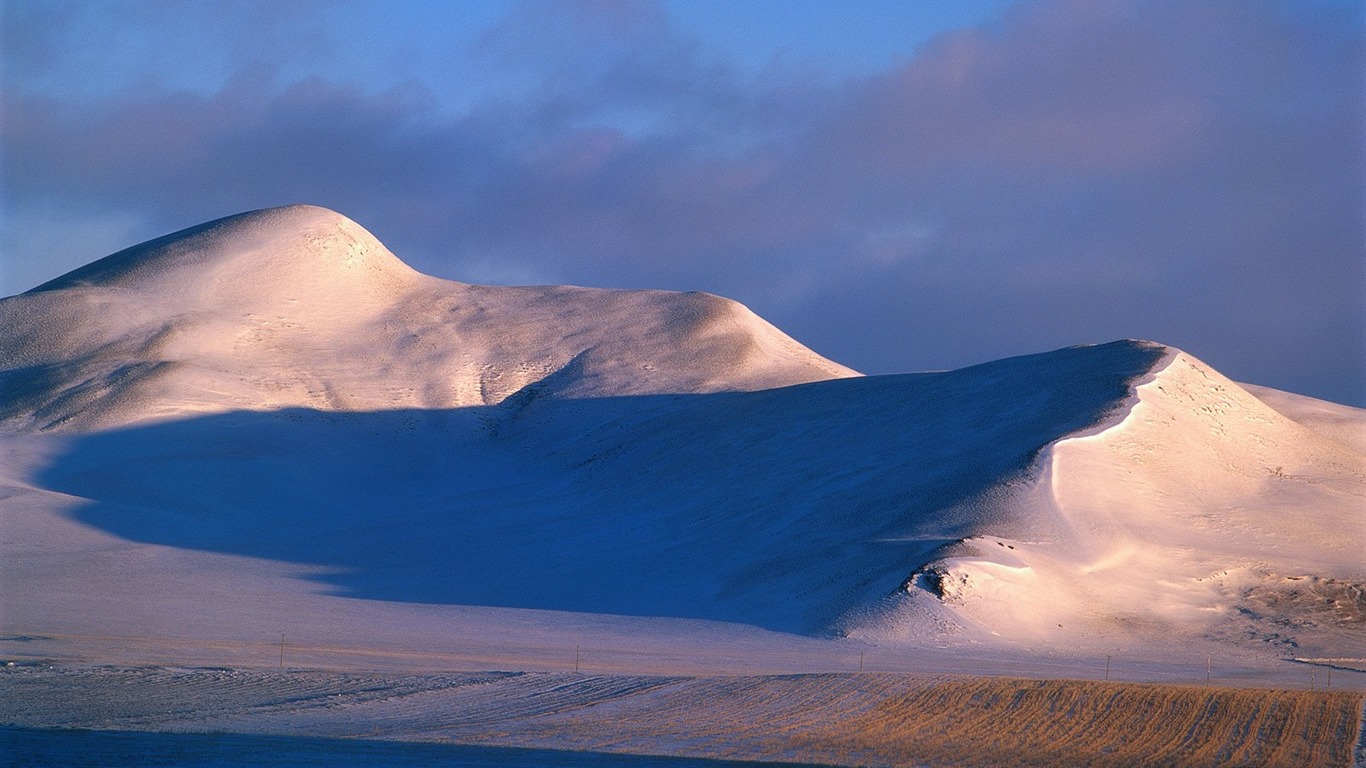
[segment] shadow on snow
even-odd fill
[[[785,632],[819,632],[850,607],[886,596],[943,544],[971,535],[1040,535],[1039,522],[1011,514],[1006,499],[1026,486],[1031,465],[1042,446],[1098,422],[1121,406],[1133,380],[1154,366],[1163,350],[1132,341],[993,362],[953,372],[844,379],[760,392],[567,400],[539,396],[534,385],[497,406],[445,410],[233,412],[81,435],[37,479],[44,487],[90,500],[73,514],[81,521],[134,541],[322,566],[320,579],[340,594],[366,599],[696,618],[745,623]]]

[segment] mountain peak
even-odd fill
[[[543,395],[579,397],[755,390],[858,374],[807,349],[735,301],[700,293],[607,290],[561,286],[512,287],[471,285],[422,275],[408,267],[360,225],[326,208],[298,205],[233,215],[125,249],[1,303],[0,385],[16,395],[0,407],[0,420],[28,421],[39,426],[115,425],[196,413],[300,407],[350,411],[495,405],[523,389]]]
[[[293,205],[232,215],[189,228],[124,249],[34,288],[29,294],[76,288],[110,288],[167,295],[176,294],[199,303],[216,299],[231,302],[256,301],[278,291],[301,293],[312,290],[335,290],[367,282],[388,285],[410,281],[418,276],[360,225],[333,210],[309,205]]]

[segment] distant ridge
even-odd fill
[[[0,358],[10,363],[0,382],[12,394],[0,408],[0,418],[48,429],[65,425],[108,426],[195,413],[298,406],[336,410],[440,408],[493,404],[535,384],[539,393],[573,397],[754,390],[857,374],[808,350],[736,302],[703,293],[468,285],[417,274],[351,219],[324,208],[299,205],[229,216],[121,251],[0,303]]]

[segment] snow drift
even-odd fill
[[[1070,652],[1194,639],[1323,655],[1358,655],[1365,620],[1362,510],[1366,508],[1363,412],[1230,381],[1183,351],[1140,340],[1076,347],[944,373],[865,377],[814,354],[737,303],[701,293],[472,286],[416,274],[356,224],[326,209],[298,206],[230,217],[125,250],[0,304],[0,409],[6,444],[6,612],[32,625],[52,618],[54,589],[118,593],[146,575],[143,546],[174,553],[180,577],[217,557],[197,575],[202,614],[241,612],[243,575],[222,566],[222,556],[306,566],[290,597],[314,606],[413,603],[710,619],[787,632],[852,635],[886,643],[997,643]],[[63,622],[100,627],[126,598],[98,601],[84,594]],[[112,538],[43,537],[57,515]],[[129,554],[101,560],[80,548],[115,549],[125,541]]]

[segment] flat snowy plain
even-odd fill
[[[1231,381],[1183,351],[1140,340],[1076,347],[949,372],[866,377],[816,355],[736,303],[705,294],[463,285],[414,273],[356,224],[326,209],[298,206],[235,216],[128,249],[0,304],[0,654],[17,665],[0,672],[9,752],[39,761],[45,749],[115,749],[203,762],[207,743],[126,731],[219,732],[283,737],[440,741],[482,745],[431,763],[580,765],[503,747],[861,764],[1008,764],[1000,739],[1015,739],[1021,763],[1342,765],[1359,734],[1366,665],[1366,414],[1359,410]],[[1082,716],[1095,701],[1122,701],[1104,710],[1109,722],[1156,723],[1183,738],[1117,741]],[[934,710],[966,723],[999,698],[1024,704],[993,717],[998,736],[925,719]],[[1153,711],[1225,713],[1186,723],[1153,719]],[[239,757],[267,743],[213,737]],[[1073,752],[1019,739],[1044,733]]]

